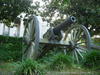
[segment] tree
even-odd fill
[[[1,0],[0,3],[0,22],[7,23],[5,24],[10,25],[11,22],[15,22],[14,21],[19,14],[23,12],[26,12],[24,13],[28,12],[29,7],[31,6],[32,0]]]
[[[88,28],[92,35],[100,33],[100,6],[99,2],[100,4],[100,0],[70,0],[70,2],[68,8],[65,10],[69,13],[67,14],[71,14],[77,17],[78,19],[78,23],[82,24],[80,23],[82,23]]]
[[[100,1],[100,0],[54,0],[48,1],[50,0],[44,0],[45,3],[47,3],[45,6],[46,11],[43,12],[43,17],[45,14],[45,17],[49,16],[49,18],[47,18],[49,22],[52,21],[52,17],[57,13],[58,13],[58,16],[56,17],[60,17],[61,20],[64,15],[68,16],[66,15],[72,15],[76,17],[78,21],[76,21],[80,24],[83,24],[88,28],[92,35],[100,33],[100,3],[99,5]],[[48,3],[49,1],[49,5]]]

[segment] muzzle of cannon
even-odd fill
[[[64,31],[65,31],[69,28],[68,27],[72,26],[70,25],[76,22],[76,18],[73,16],[72,16],[67,19],[62,23],[53,29],[54,34],[57,35],[59,34],[61,30]]]
[[[71,24],[75,23],[76,22],[76,18],[73,16],[70,17],[64,21],[64,22],[59,25],[55,26],[57,27],[51,28],[48,30],[47,31],[44,35],[44,38],[48,38],[50,40],[55,40],[60,41],[63,36],[62,35],[61,31],[65,32],[70,26],[71,28]]]

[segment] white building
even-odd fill
[[[21,23],[17,26],[12,27],[12,29],[10,26],[10,28],[5,25],[2,23],[0,23],[0,35],[3,35],[15,37],[23,37],[24,30],[24,28],[25,30],[24,25],[22,20]],[[41,17],[39,16],[37,16],[38,20],[39,20],[40,28],[40,36],[41,36],[46,32],[49,27],[50,29],[50,26],[47,26],[47,22],[43,22]]]
[[[19,28],[18,26],[14,27],[10,28],[12,27],[8,27],[2,23],[0,23],[0,35],[10,36],[15,37],[22,37],[24,32],[24,28],[23,21],[21,21],[21,25],[20,23]]]

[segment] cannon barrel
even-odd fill
[[[76,22],[76,18],[73,16],[72,16],[67,19],[62,23],[56,27],[54,28],[53,29],[54,34],[57,35],[61,33],[61,29],[63,31],[65,31],[69,28],[68,27],[72,26],[70,25]]]

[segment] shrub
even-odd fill
[[[21,60],[22,54],[22,38],[11,37],[5,36],[0,36],[0,61],[12,61],[13,60],[14,61]]]
[[[22,61],[19,65],[16,70],[16,75],[44,75],[44,72],[42,68],[41,64],[40,64],[36,61],[29,59],[25,59],[27,60]]]
[[[91,68],[100,69],[100,51],[98,51],[94,50],[94,51],[89,52],[85,57],[83,61],[83,66],[88,67],[86,68]]]
[[[72,58],[70,56],[62,54],[57,54],[59,55],[54,56],[54,61],[50,63],[52,64],[49,65],[51,69],[56,70],[61,70],[72,67]]]

